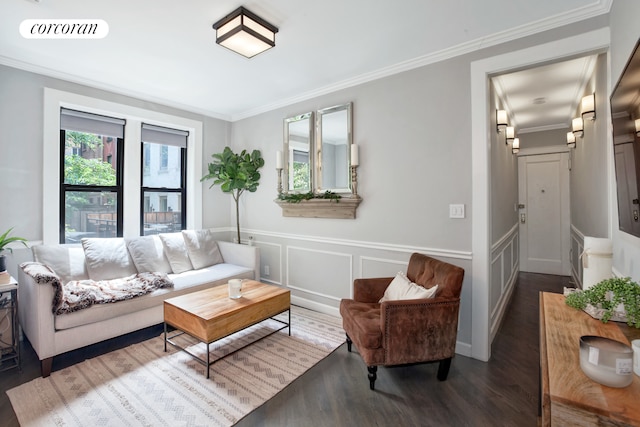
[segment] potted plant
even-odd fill
[[[15,236],[11,237],[9,236],[14,227],[9,228],[4,234],[0,235],[0,272],[6,271],[6,258],[4,254],[3,255],[4,250],[9,250],[7,251],[12,252],[12,248],[7,246],[13,242],[20,242],[26,247],[28,247],[27,243],[25,238]]]
[[[214,180],[209,188],[219,184],[223,192],[232,194],[236,205],[237,242],[240,243],[239,201],[242,194],[246,191],[255,192],[259,184],[260,176],[259,169],[264,165],[264,161],[259,150],[254,150],[249,154],[246,150],[242,150],[239,154],[234,153],[227,145],[221,153],[212,154],[214,161],[208,164],[208,174],[203,177],[201,181],[212,179]]]
[[[583,310],[595,318],[599,319],[605,323],[610,320],[626,321],[629,326],[640,328],[640,285],[629,278],[620,278],[616,277],[603,280],[587,290],[578,290],[567,295],[565,300],[566,304],[572,307]]]

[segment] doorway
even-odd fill
[[[569,168],[569,152],[538,155],[522,156],[518,157],[518,170],[520,257],[520,270],[526,272],[562,275],[570,275],[570,261],[569,257],[570,243]]]

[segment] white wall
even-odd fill
[[[640,2],[632,0],[614,0],[610,14],[611,40],[611,60],[610,89],[611,91],[619,79],[640,35],[640,28],[637,24],[637,19],[640,14]],[[609,203],[612,220],[612,233],[614,249],[613,267],[617,274],[632,277],[635,281],[640,281],[640,239],[619,231],[617,207],[615,200],[615,176],[610,172],[611,191],[612,197]],[[609,168],[613,170],[613,159],[610,155]]]

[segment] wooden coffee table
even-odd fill
[[[242,297],[237,299],[228,298],[228,287],[224,285],[215,287],[168,299],[164,301],[164,350],[167,351],[167,343],[188,353],[206,367],[206,378],[209,378],[209,367],[215,362],[240,350],[240,348],[211,362],[209,352],[209,345],[213,342],[284,312],[289,311],[288,323],[277,319],[273,319],[285,325],[254,342],[258,341],[283,329],[288,328],[291,336],[290,291],[277,286],[265,284],[254,280],[244,281],[242,288]],[[206,359],[203,359],[172,341],[172,339],[185,333],[206,344]],[[173,326],[178,332],[168,336],[167,325]]]

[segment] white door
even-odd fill
[[[569,179],[569,153],[555,153],[540,155],[522,156],[518,158],[520,235],[520,271],[564,275],[570,275],[569,252],[570,248]]]

